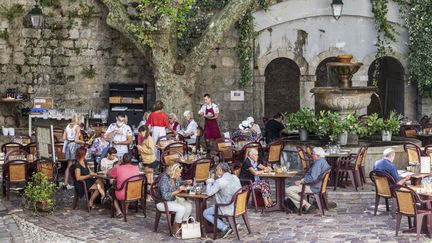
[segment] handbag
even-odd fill
[[[201,238],[201,231],[200,222],[197,222],[194,217],[190,217],[186,223],[182,223],[181,230],[182,234],[181,238],[184,239],[188,239]],[[189,223],[189,219],[193,219],[192,223]]]

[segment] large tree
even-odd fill
[[[186,109],[193,109],[193,95],[195,94],[197,79],[203,67],[207,62],[212,51],[223,41],[224,37],[242,17],[248,11],[250,11],[253,5],[256,0],[230,0],[226,3],[225,7],[212,16],[205,30],[196,45],[191,48],[184,57],[179,59],[177,35],[179,26],[175,14],[160,14],[156,19],[156,23],[152,23],[158,28],[153,31],[149,31],[148,25],[148,21],[140,21],[133,20],[121,0],[100,0],[108,9],[107,21],[108,25],[117,30],[130,40],[146,58],[150,58],[152,67],[154,74],[157,98],[163,101],[167,110],[171,112],[180,113]],[[141,15],[140,19],[142,20],[145,14],[154,14],[155,9],[145,9],[145,7],[152,6],[149,0],[140,0],[141,6],[138,6]],[[168,2],[171,10],[175,11],[185,6],[181,5],[188,1],[174,0],[156,0]],[[179,68],[180,72],[175,72],[174,67]],[[195,0],[189,0],[190,3]]]

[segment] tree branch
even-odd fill
[[[241,19],[245,12],[249,10],[256,0],[231,0],[225,7],[225,8],[215,15],[210,22],[200,41],[191,51],[184,60],[187,72],[192,76],[201,71],[202,68],[207,62],[211,52],[222,42],[226,33],[233,27],[235,23]]]
[[[130,19],[128,14],[126,10],[122,4],[120,0],[100,0],[108,9],[108,14],[106,20],[107,24],[121,33],[131,41],[138,49],[144,56],[148,56],[149,48],[145,45],[140,42],[137,35],[132,33],[127,30],[127,26],[134,23]]]

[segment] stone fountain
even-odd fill
[[[338,87],[314,87],[310,92],[314,94],[316,101],[331,110],[339,112],[342,117],[346,116],[347,114],[354,113],[358,110],[365,108],[370,104],[372,95],[378,91],[377,87],[352,87],[352,77],[359,69],[364,64],[351,62],[352,55],[338,55],[338,62],[327,63],[327,67],[329,71],[334,70],[338,78]]]

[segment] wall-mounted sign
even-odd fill
[[[231,91],[231,101],[244,101],[244,91],[238,90],[234,90],[236,91]]]

